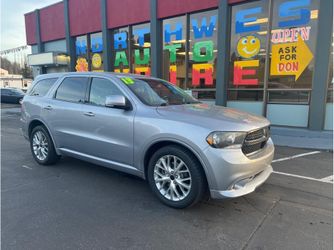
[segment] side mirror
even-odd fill
[[[106,107],[122,109],[127,110],[131,110],[132,108],[131,103],[122,95],[111,95],[106,97],[105,105]]]

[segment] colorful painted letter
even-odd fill
[[[169,82],[175,85],[177,81],[177,74],[176,69],[177,71],[176,65],[171,65],[169,68]]]
[[[145,48],[141,50],[143,51],[142,55],[143,53],[143,58],[141,58],[140,51],[141,51],[140,49],[136,49],[135,52],[135,64],[139,65],[148,64],[150,59],[150,50],[149,48]]]
[[[146,28],[142,29],[134,30],[133,33],[134,35],[138,35],[138,40],[139,44],[141,47],[144,46],[144,42],[145,42],[144,38],[145,34],[149,34],[150,33],[150,29],[149,28]]]
[[[310,5],[310,0],[296,0],[292,1],[288,1],[283,3],[279,6],[279,16],[282,18],[286,19],[290,19],[290,20],[284,21],[279,21],[278,26],[282,28],[285,27],[293,27],[303,25],[309,23],[311,14],[309,9],[303,8],[300,7],[305,7]],[[291,20],[291,17],[300,17],[297,19],[293,19]]]
[[[170,54],[170,63],[175,63],[176,61],[176,53],[177,49],[182,47],[182,45],[180,44],[173,44],[169,45],[165,45],[165,47],[164,48],[169,50]]]
[[[77,57],[79,55],[83,55],[87,53],[87,44],[86,40],[77,40],[76,43],[76,53]]]
[[[97,53],[102,52],[103,48],[103,46],[102,37],[93,37],[91,40],[91,49],[93,53]]]
[[[119,63],[123,63],[123,66],[128,66],[128,62],[126,52],[124,51],[117,51],[116,53],[114,66],[117,67],[121,64]]]
[[[151,73],[150,68],[151,67],[136,67],[135,70],[135,74],[146,75],[146,76],[150,76]]]
[[[193,53],[193,60],[196,62],[207,62],[212,60],[213,58],[213,45],[214,47],[213,41],[200,41],[202,42],[197,42],[194,44]],[[201,54],[201,49],[204,48],[205,48],[205,55]]]
[[[119,32],[121,33],[114,34],[114,49],[126,49],[127,47],[127,33],[125,32]]]
[[[211,15],[209,27],[207,24],[206,17],[203,17],[202,20],[201,27],[198,27],[198,23],[196,19],[192,19],[192,25],[195,39],[201,38],[204,36],[208,37],[212,37],[216,23],[217,16],[215,15],[213,16],[212,17]]]
[[[244,24],[247,22],[253,22],[257,21],[257,18],[255,17],[248,17],[246,16],[253,15],[259,13],[261,13],[262,9],[261,7],[255,7],[257,8],[252,8],[238,11],[236,14],[236,21],[235,26],[236,34],[241,33],[255,31],[259,31],[260,29],[260,25],[253,25],[245,26]]]
[[[250,67],[258,67],[259,65],[259,60],[250,60],[248,61],[235,61],[234,64],[234,74],[233,85],[258,85],[258,79],[243,79],[243,76],[255,75],[256,74],[256,70],[254,69],[245,69],[243,68]]]
[[[205,79],[205,85],[213,85],[213,66],[210,64],[193,64],[192,69],[192,85],[195,86],[199,86],[200,84],[200,79]],[[200,72],[203,71],[205,72]]]
[[[182,23],[176,23],[176,27],[174,31],[171,31],[171,26],[170,24],[166,24],[164,27],[165,43],[167,43],[171,42],[171,36],[174,35],[175,35],[175,40],[182,40]]]
[[[129,68],[126,68],[122,69],[114,69],[114,72],[119,73],[129,73],[130,71],[130,69]]]

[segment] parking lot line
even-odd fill
[[[273,173],[287,176],[294,177],[302,179],[305,179],[315,181],[326,183],[333,184],[333,182],[329,180],[325,179],[328,177],[322,179],[318,179],[310,177],[298,175],[287,173],[275,171],[273,171]]]
[[[273,160],[272,163],[279,162],[292,159],[301,157],[305,156],[310,155],[321,153],[321,151],[311,151],[313,152],[304,153],[291,156],[278,159]]]
[[[326,181],[328,181],[333,182],[333,178],[334,180],[333,175],[330,176],[328,176],[321,179],[321,180]]]
[[[28,166],[24,165],[22,165],[22,167],[27,169],[32,170],[32,168]]]

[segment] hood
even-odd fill
[[[211,129],[213,131],[248,131],[256,129],[267,126],[270,124],[268,120],[263,117],[250,114],[245,112],[230,108],[202,103],[197,104],[177,105],[166,106],[162,106],[157,108],[157,112],[166,119],[179,121],[193,124]]]

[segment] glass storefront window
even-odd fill
[[[103,71],[103,45],[102,34],[101,32],[99,33],[95,33],[90,35],[90,52],[91,70],[94,71]]]
[[[186,16],[179,17],[163,20],[163,56],[162,60],[163,70],[163,78],[176,85],[182,88],[186,88],[186,50]]]
[[[133,66],[133,72],[136,74],[146,75],[150,75],[151,74],[150,65],[150,50],[151,46],[150,39],[150,24],[148,23],[146,24],[136,25],[132,27],[131,52],[133,58],[132,62]]]
[[[307,89],[311,90],[312,86],[312,78],[314,67],[313,55],[314,55],[317,37],[317,25],[319,0],[301,0],[297,1],[279,0],[273,2],[273,9],[270,54],[270,74],[268,82],[268,89],[282,89],[286,90],[301,89]],[[295,97],[293,94],[289,97],[290,93],[286,92],[286,100],[293,101]]]
[[[87,39],[87,36],[86,35],[82,36],[76,37],[75,46],[76,44],[76,64],[75,68],[77,72],[84,72],[89,70],[88,61]]]
[[[190,15],[190,28],[189,51],[189,75],[188,82],[186,86],[187,89],[191,89],[195,96],[200,99],[215,99],[216,74],[217,52],[217,35],[218,29],[217,10],[214,10],[205,12],[193,14]]]
[[[129,29],[130,28],[126,27],[125,28],[121,28],[114,31],[114,52],[112,58],[112,63],[114,63],[114,71],[117,72],[128,73],[130,72],[129,47],[128,49],[129,43],[128,44],[129,34]]]
[[[263,98],[263,91],[254,90],[246,89],[248,90],[238,89],[234,89],[236,90],[230,89],[228,92],[228,100],[232,100],[247,101],[262,100]]]
[[[268,27],[268,1],[262,0],[233,6],[232,8],[231,31],[230,56],[230,74],[228,93],[228,100],[244,100],[263,101],[263,93],[265,69],[266,47]],[[249,97],[246,98],[248,92]]]
[[[270,90],[268,93],[268,103],[289,103],[294,104],[292,103],[304,104],[308,104],[310,99],[310,93],[309,91],[305,91],[293,90],[287,91],[276,89],[278,90]]]

